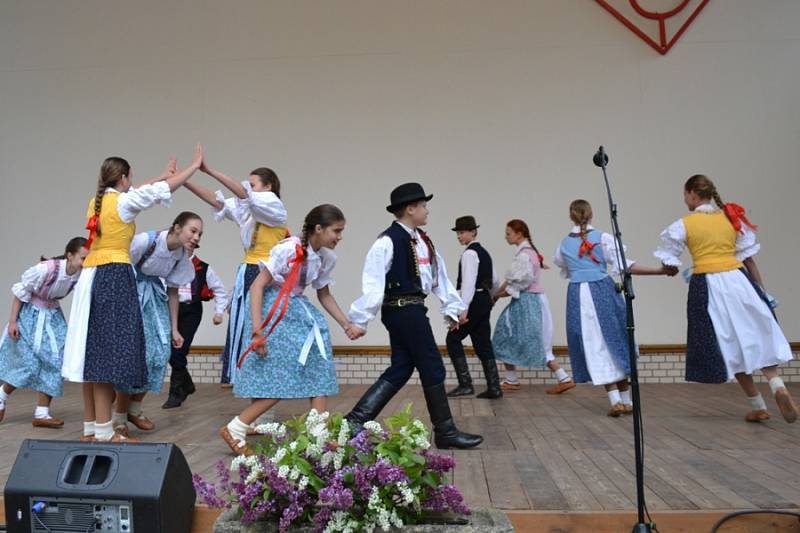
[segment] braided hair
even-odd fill
[[[580,236],[582,240],[585,240],[588,233],[588,226],[593,217],[592,207],[588,201],[581,199],[577,199],[570,203],[569,212],[570,218],[580,229]]]
[[[98,218],[96,229],[96,235],[100,237],[101,231],[99,217],[102,205],[102,201],[106,188],[116,186],[122,177],[130,175],[130,165],[126,160],[120,157],[115,157],[111,156],[103,161],[99,174],[94,204],[94,213]]]
[[[693,192],[702,199],[707,200],[713,200],[720,210],[724,210],[725,206],[714,184],[707,176],[701,174],[697,174],[690,177],[686,182],[683,189],[687,192]]]
[[[540,267],[544,269],[544,261],[542,256],[533,242],[531,236],[528,225],[523,221],[519,219],[513,219],[505,225],[518,234],[520,232],[529,243],[539,259]]]

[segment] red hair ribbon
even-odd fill
[[[87,241],[84,245],[85,250],[90,250],[92,244],[96,236],[98,222],[99,218],[97,214],[95,214],[91,217],[90,217],[85,227],[89,231],[89,235]]]
[[[592,243],[585,239],[583,239],[580,246],[578,253],[579,259],[586,255],[595,263],[599,264],[600,262],[593,253],[593,249],[597,245]]]
[[[263,330],[272,320],[279,305],[281,309],[279,314],[265,335],[253,340],[246,350],[240,356],[237,363],[237,369],[241,368],[247,356],[256,348],[265,345],[267,339],[286,314],[290,297],[293,290],[297,285],[299,281],[301,269],[305,254],[305,251],[301,243],[296,244],[295,256],[290,262],[290,269],[278,294],[266,318],[261,324],[258,331]]]
[[[745,208],[739,204],[733,203],[726,203],[724,206],[724,212],[737,232],[742,232],[742,223],[757,232],[757,226],[751,223],[747,218]]]

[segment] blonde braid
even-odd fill
[[[715,187],[712,193],[712,197],[717,206],[722,210],[724,210],[725,205]]]
[[[105,186],[101,177],[98,181],[98,185],[95,197],[94,208],[94,213],[97,217],[97,221],[95,233],[98,236],[102,235],[101,234],[100,222],[99,218],[101,210],[102,205],[102,201],[105,191]]]

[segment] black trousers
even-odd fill
[[[446,371],[433,334],[427,314],[427,308],[423,305],[410,305],[398,308],[383,306],[381,320],[389,333],[390,343],[392,353],[390,366],[382,375],[380,379],[386,380],[397,388],[403,387],[413,374],[414,370],[418,370],[423,388],[444,383]]]
[[[481,361],[494,359],[495,355],[491,341],[491,333],[490,318],[492,306],[491,297],[486,290],[475,293],[468,310],[468,321],[456,330],[449,332],[446,338],[446,343],[449,356],[454,359],[465,358],[462,342],[468,335],[472,341],[474,350]]]
[[[202,319],[203,309],[202,301],[195,303],[182,303],[179,305],[177,330],[185,340],[181,348],[172,347],[169,362],[173,370],[177,369],[182,370],[187,367],[187,356],[191,346],[194,337]]]

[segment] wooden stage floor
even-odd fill
[[[529,386],[500,400],[457,399],[450,402],[460,429],[484,434],[486,443],[478,450],[452,452],[456,459],[455,484],[462,490],[469,505],[514,510],[598,512],[635,509],[631,417],[612,419],[605,416],[607,401],[602,388],[583,385],[559,397],[546,396],[543,386]],[[796,509],[800,503],[800,423],[789,425],[781,419],[765,385],[761,388],[774,418],[763,424],[747,424],[742,420],[748,404],[736,385],[647,384],[643,389],[646,448],[646,498],[651,513],[670,510],[699,511],[754,508],[769,509]],[[198,390],[181,409],[160,410],[165,395],[150,395],[145,402],[145,411],[157,425],[157,430],[143,436],[146,441],[173,441],[181,447],[194,473],[212,474],[215,461],[231,458],[216,431],[246,404],[215,385],[198,385]],[[64,430],[34,429],[30,423],[36,396],[27,390],[14,393],[0,428],[0,482],[4,485],[21,441],[26,438],[77,440],[81,430],[82,404],[79,387],[66,383],[64,398],[54,400],[53,413],[67,421]],[[414,401],[414,412],[427,422],[420,386],[408,386],[392,401],[385,414],[391,413],[407,402]],[[347,411],[367,386],[346,385],[330,405],[331,410]],[[278,405],[274,413],[279,420],[302,412],[308,404],[304,401],[289,401]],[[800,398],[800,387],[792,385],[794,395]]]

